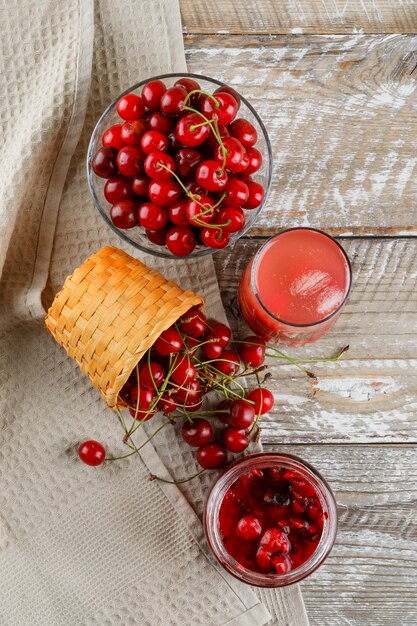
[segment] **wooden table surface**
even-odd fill
[[[417,626],[417,341],[417,1],[406,0],[180,0],[189,70],[218,78],[234,86],[251,101],[263,119],[271,139],[274,157],[273,185],[268,201],[249,237],[242,238],[232,250],[219,252],[215,258],[222,294],[232,327],[244,333],[244,325],[233,316],[237,279],[253,253],[266,238],[280,229],[297,225],[319,227],[340,238],[354,265],[353,290],[344,311],[333,331],[314,345],[289,352],[294,356],[329,356],[348,343],[351,349],[339,364],[321,364],[314,368],[320,382],[315,387],[295,367],[272,365],[277,407],[262,425],[264,445],[299,454],[322,470],[334,488],[340,511],[340,527],[336,545],[326,564],[301,585],[312,626]]]

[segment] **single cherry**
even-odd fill
[[[173,116],[179,115],[183,112],[184,102],[187,95],[187,91],[183,87],[179,86],[168,88],[162,96],[160,102],[160,110],[167,115]]]
[[[196,457],[199,464],[205,469],[217,469],[225,465],[227,458],[227,454],[225,449],[222,445],[215,443],[209,443],[199,447],[197,452]]]
[[[194,404],[200,400],[201,393],[202,393],[200,380],[196,379],[192,379],[192,380],[180,388],[178,390],[175,395],[176,399],[180,402],[186,405]]]
[[[203,188],[213,192],[223,190],[227,184],[228,178],[226,171],[221,172],[221,166],[216,160],[208,160],[202,162],[198,167],[196,173],[196,182]]]
[[[249,195],[249,190],[247,184],[243,181],[235,177],[229,177],[229,178],[225,187],[224,190],[227,195],[226,199],[224,201],[224,206],[242,207],[248,201]]]
[[[231,350],[224,349],[221,354],[212,365],[215,369],[220,371],[223,375],[231,376],[235,375],[239,369],[240,363],[239,358],[236,353]]]
[[[141,139],[141,147],[144,153],[148,155],[154,152],[163,152],[167,150],[168,146],[168,139],[166,135],[157,131],[151,130],[144,133]]]
[[[111,127],[105,131],[102,137],[102,145],[106,147],[112,147],[118,150],[122,148],[124,144],[124,142],[121,137],[121,132],[122,124],[116,124]]]
[[[245,170],[245,174],[249,175],[254,173],[258,171],[262,164],[262,155],[258,149],[253,147],[247,149],[247,155],[249,159],[249,162]]]
[[[122,126],[121,131],[121,139],[125,145],[140,145],[142,137],[146,131],[147,127],[145,121],[142,119],[138,120],[134,120],[125,122]]]
[[[245,450],[249,445],[249,440],[244,430],[233,428],[229,426],[224,430],[223,438],[226,448],[230,451],[234,453],[239,453]]]
[[[250,392],[246,397],[250,401],[254,402],[254,409],[256,414],[262,415],[270,411],[274,404],[274,397],[271,391],[263,387],[259,387]]]
[[[187,256],[192,253],[196,246],[196,238],[194,233],[191,229],[187,227],[175,226],[168,231],[166,239],[166,245],[173,254],[177,256]]]
[[[256,336],[248,336],[242,341],[244,342],[238,344],[238,352],[240,357],[243,362],[248,364],[253,367],[259,367],[265,361],[266,343],[262,337]]]
[[[104,178],[109,178],[117,174],[117,167],[116,163],[117,151],[114,147],[107,146],[99,149],[93,156],[91,161],[91,165],[92,169],[97,176]]]
[[[97,441],[93,440],[87,440],[80,444],[78,450],[78,454],[81,461],[86,464],[92,466],[97,466],[103,463],[105,459],[105,449],[102,444]]]
[[[199,447],[209,443],[212,439],[213,435],[213,430],[209,421],[202,418],[197,418],[192,421],[185,421],[182,427],[182,434],[183,438],[190,446]]]
[[[166,135],[172,131],[174,127],[174,122],[159,111],[157,111],[151,115],[148,120],[148,125],[150,130],[154,130],[161,133]]]
[[[154,80],[150,81],[143,87],[141,96],[143,102],[148,109],[152,111],[158,111],[160,105],[160,101],[162,97],[166,90],[165,84],[160,80]]]
[[[191,199],[188,201],[186,209],[187,219],[190,224],[194,226],[201,227],[213,221],[215,217],[215,209],[213,209],[214,201],[209,196],[203,195],[205,196],[198,196],[198,199]]]
[[[165,227],[159,230],[151,230],[147,229],[145,230],[145,234],[149,241],[150,241],[156,245],[163,246],[167,245],[166,244],[166,236],[168,231],[168,227]]]
[[[249,514],[240,519],[237,524],[236,529],[236,533],[238,537],[246,541],[253,541],[257,539],[262,533],[262,525],[259,519],[255,515]]]
[[[139,207],[138,216],[139,221],[142,226],[146,229],[151,230],[159,230],[163,228],[166,224],[168,220],[168,214],[167,210],[162,207],[151,202],[146,202]]]
[[[144,155],[140,147],[135,145],[122,147],[117,156],[116,162],[120,173],[130,178],[134,178],[140,176],[143,172]]]
[[[147,196],[148,188],[149,182],[150,184],[150,179],[144,175],[133,178],[131,182],[134,193],[138,195],[139,196]]]
[[[230,234],[236,232],[240,231],[245,225],[246,221],[245,215],[242,209],[237,207],[226,207],[221,208],[217,214],[215,223],[221,225],[223,231]]]
[[[194,147],[203,143],[208,137],[210,133],[210,130],[199,115],[195,113],[188,113],[181,118],[177,123],[175,132],[178,139],[183,145],[190,147]]]
[[[248,181],[246,182],[249,192],[249,196],[247,200],[243,206],[243,208],[248,209],[254,209],[260,206],[263,200],[264,196],[264,190],[262,186],[255,181]]]
[[[159,181],[153,180],[149,183],[148,190],[148,194],[151,201],[162,206],[168,206],[179,199],[181,195],[181,189],[177,182],[171,179]]]
[[[228,93],[234,97],[240,108],[241,99],[237,91],[233,88],[229,86],[225,85],[221,85],[223,86],[217,88],[213,93],[213,95],[214,95],[220,92],[224,93]]]
[[[124,96],[119,100],[116,106],[119,116],[126,121],[130,121],[138,119],[142,117],[144,113],[145,109],[141,97],[135,94],[130,93]]]
[[[239,107],[238,103],[234,97],[230,93],[224,92],[217,92],[215,96],[205,98],[201,108],[202,113],[210,120],[217,120],[218,124],[227,125],[231,123],[236,117]]]
[[[198,82],[192,79],[187,77],[185,77],[178,79],[174,84],[174,86],[179,86],[185,89],[188,93],[195,90],[200,90],[200,86]]]
[[[204,333],[206,329],[207,324],[205,315],[200,310],[195,307],[193,307],[186,313],[181,317],[178,323],[178,327],[181,333],[188,336],[193,338],[197,338],[201,337]]]
[[[161,333],[156,341],[153,346],[158,353],[163,356],[179,352],[183,346],[182,340],[180,335],[178,331],[174,328],[170,327]]]
[[[254,126],[247,120],[242,118],[238,118],[231,123],[229,129],[230,135],[238,139],[242,144],[244,146],[248,148],[252,147],[257,141],[257,132]]]
[[[138,224],[137,213],[137,208],[135,204],[130,200],[124,200],[114,204],[110,210],[110,217],[113,223],[117,228],[126,229],[132,228]]]
[[[144,168],[147,175],[154,180],[162,181],[167,180],[171,177],[175,167],[174,159],[169,155],[163,152],[151,152],[146,158],[144,162]]]
[[[255,411],[253,405],[246,401],[242,399],[238,399],[233,401],[230,405],[230,415],[226,419],[228,425],[232,427],[238,429],[245,429],[250,428],[255,418]]]
[[[155,389],[155,387],[159,387],[163,382],[165,378],[165,372],[162,366],[158,363],[150,361],[148,364],[148,362],[142,363],[139,367],[139,381],[141,386],[145,388]]]
[[[225,163],[225,168],[232,172],[236,172],[240,171],[239,166],[246,153],[245,149],[239,141],[232,137],[226,137],[222,140],[225,151],[225,156],[222,148],[219,144],[215,152],[215,160],[221,164]]]
[[[227,232],[220,228],[203,227],[201,231],[201,238],[204,244],[209,247],[216,249],[221,249],[225,247],[229,244],[230,240],[230,236]]]
[[[180,148],[176,153],[174,158],[175,162],[175,169],[178,175],[182,178],[189,178],[195,176],[196,171],[198,166],[203,160],[202,154],[196,150],[192,148]]]
[[[120,201],[129,199],[133,198],[134,194],[132,187],[132,180],[126,177],[120,176],[108,178],[104,186],[104,194],[107,201],[111,204],[115,204]]]
[[[196,370],[194,365],[189,355],[187,354],[176,354],[172,361],[171,380],[175,383],[181,386],[185,385],[195,378]]]
[[[187,209],[188,199],[180,199],[169,206],[169,218],[171,222],[175,225],[180,226],[189,226],[189,222],[187,218],[187,214],[186,207]]]

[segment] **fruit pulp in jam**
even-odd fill
[[[314,486],[300,474],[292,470],[276,466],[261,470],[256,469],[241,476],[227,491],[222,501],[219,516],[219,527],[225,549],[241,566],[258,573],[284,574],[302,565],[315,552],[321,537],[326,514],[323,510],[320,499]]]

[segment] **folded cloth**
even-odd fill
[[[199,519],[208,482],[198,479],[180,488],[148,480],[149,472],[183,476],[194,463],[193,454],[171,430],[171,440],[157,437],[138,456],[93,470],[82,465],[75,454],[76,443],[89,437],[104,441],[114,455],[124,453],[119,425],[84,375],[44,331],[41,295],[48,279],[45,300],[50,300],[69,272],[100,246],[113,243],[134,255],[138,252],[123,244],[101,219],[89,198],[85,177],[85,153],[94,123],[110,100],[130,84],[159,73],[186,70],[177,0],[99,0],[69,0],[61,4],[48,0],[19,0],[8,7],[0,47],[0,104],[3,144],[0,166],[2,193],[0,200],[0,266],[3,270],[0,295],[0,382],[2,386],[0,424],[0,625],[5,626],[55,626],[121,624],[196,626],[284,624],[303,626],[307,621],[298,587],[284,590],[254,590],[230,577],[214,560],[205,544]],[[206,297],[209,313],[217,317],[223,313],[212,260],[162,262],[143,254],[140,258],[183,286],[189,286]]]

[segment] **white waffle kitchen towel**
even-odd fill
[[[0,157],[0,269],[2,276],[0,295],[0,581],[0,626],[106,626],[136,624],[143,626],[260,626],[267,623],[279,626],[306,626],[308,622],[297,586],[282,590],[254,590],[230,577],[216,564],[205,544],[199,517],[211,476],[177,487],[147,480],[149,472],[184,477],[195,465],[194,456],[172,429],[167,437],[164,431],[143,449],[143,455],[95,469],[82,465],[75,456],[76,443],[87,438],[100,439],[116,454],[124,452],[119,424],[80,371],[44,330],[41,294],[49,301],[66,276],[92,252],[109,243],[139,256],[108,229],[93,206],[86,186],[85,157],[89,136],[97,118],[117,93],[139,80],[159,73],[186,70],[177,0],[68,0],[18,0],[12,3],[1,0],[2,37],[0,44],[0,115],[2,150]],[[140,258],[172,279],[205,295],[210,315],[224,316],[212,261],[160,261],[142,254]]]

